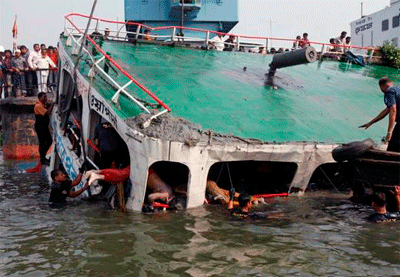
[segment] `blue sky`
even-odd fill
[[[350,31],[349,23],[360,17],[361,2],[364,2],[364,13],[369,14],[380,10],[389,5],[390,0],[265,0],[239,0],[239,16],[240,22],[233,33],[292,38],[305,32],[309,33],[310,40],[315,41],[327,42],[329,38],[338,36],[342,30]],[[35,42],[53,45],[57,43],[58,35],[63,31],[64,23],[63,16],[70,12],[89,14],[93,0],[0,0],[0,44],[10,49],[12,42],[12,26],[15,13],[18,17],[19,44],[26,44],[30,49]],[[95,15],[99,17],[124,21],[124,0],[98,0]]]

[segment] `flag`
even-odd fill
[[[17,23],[17,16],[15,16],[15,18],[12,30],[13,38],[16,39],[17,39],[18,32]]]
[[[17,37],[18,33],[17,22],[17,16],[15,16],[15,18],[12,30],[13,38],[13,52],[14,54],[17,48]]]

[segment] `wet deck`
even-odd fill
[[[223,134],[231,134],[244,138],[253,138],[269,142],[308,141],[325,142],[346,142],[370,137],[379,142],[387,124],[383,122],[366,131],[357,127],[366,122],[384,108],[383,95],[379,90],[377,82],[380,77],[388,75],[398,82],[398,71],[378,66],[358,67],[336,62],[316,63],[278,70],[276,83],[281,89],[275,90],[265,86],[265,74],[272,57],[257,54],[207,51],[155,45],[134,45],[127,43],[105,42],[103,48],[126,70],[154,93],[172,109],[171,115],[184,118],[199,125],[201,130],[211,130]],[[93,86],[109,100],[116,91],[100,79]],[[131,118],[141,112],[137,109],[126,104],[122,108],[114,107],[123,119]],[[145,95],[131,86],[129,89],[132,94],[142,99],[147,100]],[[116,75],[112,76],[123,84],[129,82],[125,76]],[[82,66],[81,71],[86,74],[90,68]]]

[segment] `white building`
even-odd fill
[[[389,6],[382,10],[369,15],[364,16],[356,21],[351,22],[351,30],[352,44],[358,46],[364,47],[373,46],[381,46],[386,41],[392,41],[397,46],[399,46],[400,28],[400,0],[391,0]]]

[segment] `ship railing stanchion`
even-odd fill
[[[119,103],[119,97],[122,90],[126,89],[129,85],[133,83],[130,79],[130,81],[128,83],[118,89],[118,90],[111,99],[112,102],[119,107],[120,106]]]
[[[266,38],[266,42],[265,47],[266,53],[268,53],[268,50],[269,40],[270,39]]]
[[[95,76],[95,67],[99,65],[101,61],[102,62],[104,59],[105,61],[105,56],[101,57],[100,59],[95,62],[94,63],[92,67],[90,69],[88,73],[88,75],[90,78],[94,78]]]
[[[135,39],[138,39],[141,29],[141,25],[137,25],[135,37]]]
[[[95,65],[96,67],[104,76],[106,78],[114,85],[120,89],[125,95],[137,104],[140,108],[148,113],[150,113],[150,111],[140,102],[134,97],[130,94],[123,88],[112,78],[98,65]]]
[[[206,33],[206,48],[208,51],[209,47],[209,39],[210,33],[208,30]]]
[[[238,48],[235,50],[240,51],[240,36],[238,36],[237,39],[237,44],[236,48]]]
[[[173,32],[172,33],[171,40],[173,43],[175,39],[176,27],[173,27]]]

